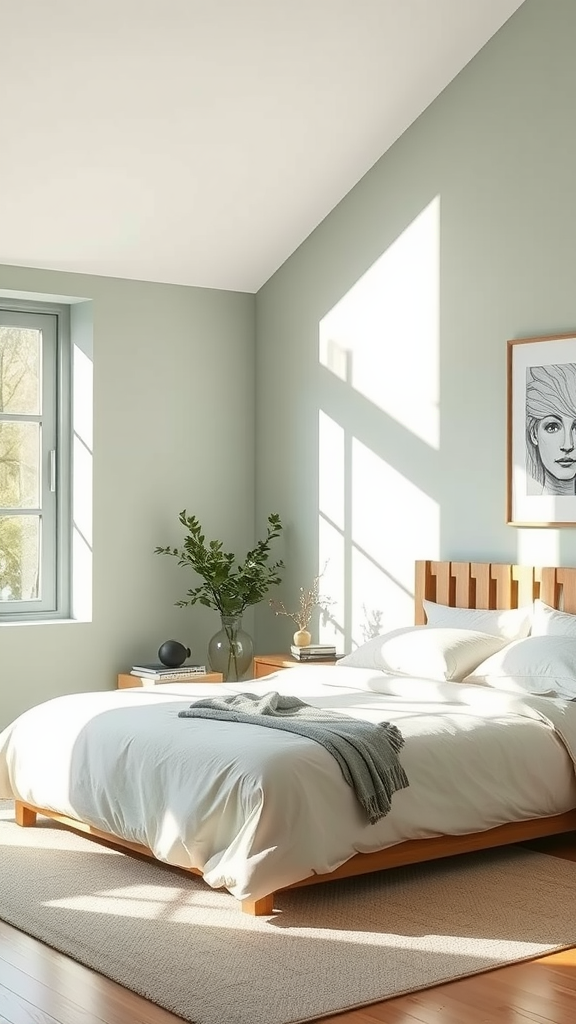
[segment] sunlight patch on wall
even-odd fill
[[[440,198],[436,197],[414,220],[363,276],[320,322],[319,337],[319,362],[399,423],[435,449],[439,448],[440,427],[439,406],[439,344]]]
[[[367,624],[381,613],[380,618],[384,631],[413,623],[414,563],[417,558],[439,558],[440,512],[439,504],[412,481],[388,464],[360,441],[352,439],[351,502],[351,528],[354,556],[352,566],[352,641],[361,644]]]
[[[344,428],[321,410],[319,414],[319,508],[322,514],[343,531],[345,519],[345,435]]]
[[[331,602],[328,615],[321,616],[318,626],[318,641],[322,643],[335,643],[339,651],[343,650],[345,630],[345,547],[344,540],[346,516],[345,494],[346,465],[346,439],[344,429],[320,409],[318,426],[319,446],[319,540],[318,571],[322,573],[319,590],[321,594],[329,597]]]
[[[524,565],[549,566],[558,566],[560,557],[560,534],[558,530],[534,528],[536,529],[522,529],[517,531],[517,564]]]
[[[414,483],[320,410],[319,417],[319,480],[318,571],[323,572],[320,591],[331,599],[327,620],[319,623],[319,642],[334,643],[340,651],[363,643],[372,636],[413,622],[414,566],[415,558],[439,558],[440,510],[438,503]]]
[[[370,639],[396,628],[414,624],[413,580],[409,589],[401,584],[370,556],[353,545],[352,551],[351,636],[353,648],[361,645]]]
[[[330,598],[330,605],[326,615],[320,617],[317,642],[335,645],[339,653],[346,649],[347,624],[346,575],[346,548],[343,530],[337,527],[320,514],[319,519],[319,572],[324,571],[320,583],[320,593]]]

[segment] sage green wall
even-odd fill
[[[361,606],[363,594],[353,575],[356,555],[370,566],[373,604],[377,578],[382,582],[381,621],[384,627],[410,621],[411,566],[417,557],[576,564],[576,530],[521,529],[505,526],[506,342],[510,338],[576,331],[576,133],[574,117],[576,106],[576,5],[573,0],[528,0],[257,294],[256,429],[257,515],[277,506],[285,519],[288,569],[282,593],[289,598],[311,578],[318,564],[319,471],[338,474],[338,452],[318,459],[319,409],[369,451],[380,472],[370,493],[343,495],[348,514],[342,566],[335,567],[344,594],[339,610],[345,645],[359,639],[347,605]],[[318,363],[318,339],[321,320],[413,226],[423,210],[438,216],[439,272],[439,445],[430,444]],[[260,607],[257,622],[258,647],[263,651],[285,649],[291,626]],[[374,372],[382,376],[387,354],[395,374],[398,337],[386,333],[378,339]],[[364,536],[368,518],[375,529],[374,556],[356,548],[356,523],[361,519]],[[411,293],[406,275],[405,313],[409,323],[421,295]],[[421,514],[412,521],[408,485],[415,487]],[[410,366],[396,382],[409,398]],[[377,481],[403,480],[402,496]],[[400,529],[403,515],[410,529]]]
[[[269,511],[279,511],[284,521],[285,581],[277,593],[290,604],[318,569],[320,504],[319,493],[333,477],[343,517],[341,550],[326,572],[339,600],[333,612],[343,644],[361,640],[359,608],[380,613],[383,628],[410,620],[412,564],[417,556],[576,564],[575,530],[520,530],[504,525],[507,338],[576,330],[576,202],[574,197],[576,73],[571,44],[576,35],[576,6],[572,0],[526,0],[522,7],[255,296],[0,266],[0,289],[81,297],[94,303],[94,568],[92,622],[0,627],[0,726],[30,705],[61,693],[114,686],[116,672],[140,657],[152,657],[160,640],[172,636],[192,643],[194,655],[204,660],[207,640],[217,626],[213,611],[173,608],[189,584],[183,569],[151,553],[156,544],[180,542],[177,514],[184,506],[198,514],[209,532],[240,551],[261,533]],[[379,376],[384,391],[397,384],[408,397],[411,373],[422,376],[408,349],[411,340],[402,329],[376,337],[371,398],[318,360],[321,323],[406,238],[417,239],[423,215],[438,229],[438,308],[439,440],[431,442],[373,399]],[[286,649],[292,624],[274,617],[265,603],[256,609],[256,647],[261,651]],[[320,414],[343,432],[344,466],[340,449],[318,451]],[[406,281],[404,328],[423,298]],[[355,445],[360,446],[375,476],[355,477]]]
[[[0,627],[0,728],[29,706],[63,693],[114,687],[117,673],[140,659],[154,660],[160,642],[173,637],[192,645],[195,660],[205,661],[207,641],[220,625],[215,613],[206,609],[173,607],[194,581],[174,560],[152,554],[156,545],[181,543],[184,536],[176,518],[183,507],[199,516],[208,536],[221,537],[232,550],[249,548],[254,540],[254,296],[242,294],[2,266],[0,270],[0,291],[12,290],[63,296],[79,296],[92,301],[94,366],[93,621]]]

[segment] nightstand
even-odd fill
[[[149,685],[162,685],[154,681],[136,676],[129,673],[122,673],[117,675],[117,688],[126,688],[141,687]],[[185,680],[173,680],[165,679],[161,682],[172,685],[201,682],[219,683],[223,681],[223,677],[222,673],[213,672],[199,675]]]
[[[269,654],[267,655],[255,655],[253,661],[253,666],[254,678],[258,678],[263,677],[280,669],[289,668],[305,665],[309,667],[316,665],[335,665],[338,659],[332,658],[328,658],[316,661],[301,661],[285,654]]]

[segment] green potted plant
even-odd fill
[[[185,509],[179,515],[179,522],[187,532],[182,547],[155,547],[155,553],[169,555],[178,559],[178,564],[193,569],[204,582],[186,591],[186,597],[176,602],[177,607],[186,607],[197,603],[220,612],[222,628],[209,641],[208,656],[212,670],[221,672],[226,680],[240,680],[250,666],[253,654],[252,640],[242,629],[242,616],[245,609],[263,600],[271,587],[281,582],[280,571],[285,567],[282,559],[269,564],[272,542],[278,538],[283,528],[279,514],[273,513],[268,516],[266,536],[238,562],[234,553],[223,551],[223,541],[211,540],[207,542],[197,516],[188,516]]]

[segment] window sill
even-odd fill
[[[44,626],[68,624],[85,624],[87,620],[64,618],[41,619],[39,618],[35,619],[3,621],[0,616],[0,628],[30,626]]]

